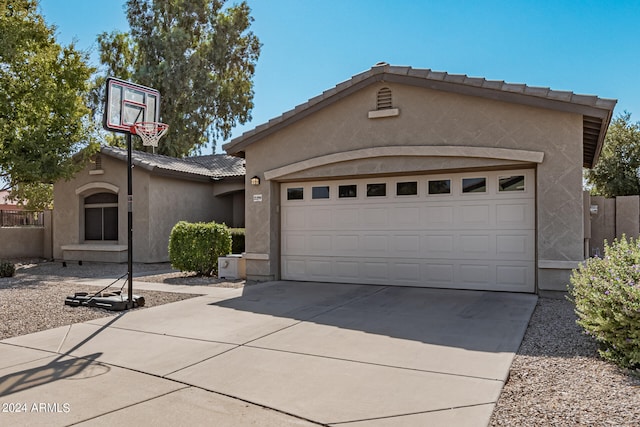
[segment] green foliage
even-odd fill
[[[226,225],[213,222],[209,223],[190,223],[181,221],[176,224],[172,230],[169,243],[169,255],[172,266],[182,271],[191,271],[203,275],[217,275],[217,265],[218,257],[230,254],[232,241],[231,234]]]
[[[19,205],[24,207],[30,211],[41,211],[53,208],[53,184],[35,183],[20,183],[12,188],[9,198],[13,201],[17,201]]]
[[[0,177],[12,188],[19,184],[51,183],[61,178],[70,178],[81,166],[72,157],[89,139],[91,126],[84,97],[87,92],[87,83],[93,71],[87,64],[88,56],[76,50],[73,44],[63,48],[55,41],[55,28],[47,26],[42,16],[38,14],[36,0],[0,0]]]
[[[159,154],[181,157],[197,150],[209,141],[214,144],[217,137],[228,138],[233,127],[251,120],[250,112],[253,107],[253,77],[260,50],[259,40],[249,29],[253,20],[246,2],[226,7],[221,0],[128,0],[126,4],[130,33],[103,33],[98,38],[101,62],[107,66],[109,75],[158,89],[161,94],[161,120],[171,127],[158,148]],[[135,141],[136,149],[144,150],[139,141]]]
[[[232,249],[231,253],[236,254],[240,254],[245,252],[245,228],[231,228],[230,231],[232,239]]]
[[[0,260],[0,277],[12,277],[15,273],[15,266],[12,262],[4,260]]]
[[[627,240],[624,236],[610,245],[605,242],[605,258],[592,258],[572,273],[570,292],[576,307],[575,311],[578,316],[578,322],[601,346],[600,353],[602,357],[625,368],[636,369],[640,368],[640,241],[632,239]]]
[[[640,122],[631,123],[631,113],[625,112],[613,120],[607,132],[603,148],[598,162],[593,169],[586,171],[586,177],[589,184],[593,186],[592,194],[610,197],[640,194]]]

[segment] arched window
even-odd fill
[[[390,88],[384,87],[379,90],[377,94],[377,105],[376,109],[379,110],[389,109],[393,108],[392,103],[392,93]]]
[[[91,195],[84,198],[84,215],[85,241],[118,241],[118,195],[113,193],[108,193],[104,192]]]

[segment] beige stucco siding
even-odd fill
[[[213,196],[213,186],[209,183],[190,182],[186,187],[184,181],[155,176],[151,183],[148,219],[144,226],[149,237],[149,249],[148,258],[157,261],[168,261],[168,237],[174,225],[179,221],[198,222],[207,222],[219,218],[223,219],[229,216],[229,208],[223,200],[217,199]]]
[[[245,151],[248,179],[255,175],[264,179],[259,187],[253,187],[247,182],[247,251],[255,256],[247,265],[247,275],[267,278],[278,277],[279,240],[279,183],[264,180],[265,172],[306,160],[341,152],[376,147],[441,146],[494,147],[545,153],[543,162],[529,165],[537,168],[537,213],[538,229],[537,258],[543,260],[581,260],[583,248],[582,196],[582,115],[561,112],[398,84],[380,83],[363,89],[316,112],[248,146]],[[526,163],[488,158],[444,157],[383,157],[342,162],[297,172],[284,180],[357,176],[372,174],[419,173],[443,169],[523,167]],[[394,107],[401,111],[397,117],[369,119],[368,112],[375,109],[377,90],[382,87],[392,88]],[[539,288],[556,288],[562,286],[555,273],[548,283],[539,282]],[[253,195],[262,195],[262,202],[253,202]]]

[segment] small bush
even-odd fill
[[[575,310],[578,317],[577,323],[585,329],[586,333],[594,337],[600,346],[599,352],[602,357],[622,367],[634,370],[640,368],[640,242],[632,239],[628,240],[623,236],[609,245],[605,242],[604,258],[592,258],[572,273],[569,292],[575,304]]]
[[[230,229],[232,240],[232,249],[231,253],[236,254],[240,254],[245,252],[245,228],[233,228]]]
[[[231,250],[231,234],[226,225],[214,223],[190,223],[183,221],[176,224],[172,230],[169,243],[169,255],[172,266],[182,271],[191,271],[201,275],[216,275],[218,257],[229,254]]]
[[[15,266],[12,262],[4,260],[0,260],[0,277],[13,277],[15,273]]]

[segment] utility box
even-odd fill
[[[246,279],[246,260],[240,255],[233,255],[231,254],[224,257],[218,257],[218,278],[233,279]]]

